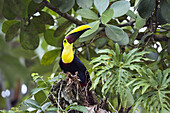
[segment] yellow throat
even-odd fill
[[[73,47],[73,43],[71,44],[70,45],[66,39],[64,39],[63,42],[63,46],[64,48],[62,52],[62,61],[65,63],[71,63],[72,62],[74,58]]]

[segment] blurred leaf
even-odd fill
[[[19,22],[12,24],[7,30],[6,35],[5,33],[5,37],[6,41],[11,41],[14,37],[18,35],[18,31],[20,27],[20,22]]]
[[[39,38],[38,34],[37,34],[23,30],[21,30],[20,35],[20,42],[23,48],[26,49],[33,50],[37,48],[39,44]]]
[[[37,109],[41,109],[41,108],[40,104],[36,101],[32,99],[26,99],[23,103],[23,105],[29,107]]]
[[[38,92],[34,95],[35,100],[39,103],[41,104],[42,103],[47,99],[47,97],[44,91],[42,90]]]
[[[112,25],[107,25],[105,29],[105,30],[107,37],[114,41],[121,41],[124,37],[125,36],[124,31],[120,28],[116,26]]]
[[[100,21],[99,20],[94,22],[93,22],[87,25],[91,26],[91,29],[86,31],[86,32],[81,35],[80,38],[86,37],[90,35],[96,31],[97,31],[99,27]]]
[[[32,90],[31,91],[32,96],[33,95],[39,92],[40,91],[44,90],[45,89],[47,88],[43,88],[39,87],[41,88],[35,88]]]
[[[30,73],[23,65],[20,65],[22,64],[18,61],[20,60],[8,54],[0,54],[0,69],[2,73],[4,76],[5,80],[7,80],[10,86],[11,87],[15,87],[17,79],[20,78],[23,80],[26,80],[27,77],[27,81]]]
[[[146,54],[146,57],[155,61],[157,61],[158,57],[158,54],[149,50],[147,50],[151,53]]]
[[[10,1],[11,3],[13,1],[14,2],[13,6],[14,4],[13,8],[15,8],[11,10],[14,11],[16,15],[21,16],[19,17],[24,17],[25,16],[26,6],[26,1],[28,0],[14,0]]]
[[[160,4],[160,8],[162,16],[166,21],[170,23],[170,5],[167,1],[169,0],[161,0]]]
[[[67,20],[64,22],[59,26],[58,27],[55,31],[54,34],[55,37],[60,37],[58,36],[64,35],[67,30],[67,28],[71,26],[72,23],[69,21]]]
[[[19,48],[13,48],[12,50],[12,54],[17,57],[22,57],[28,59],[32,58],[33,57],[37,55],[33,52],[35,51],[27,50],[26,50],[21,47],[17,47]]]
[[[9,0],[4,0],[3,8],[2,11],[3,15],[6,19],[11,20],[15,18],[17,16],[15,12],[13,12],[17,9],[15,9],[13,1]]]
[[[41,60],[41,64],[44,65],[49,65],[53,63],[58,55],[59,55],[61,50],[60,49],[56,49],[54,50],[53,50],[46,52],[43,56]]]
[[[146,19],[141,18],[138,14],[137,16],[137,20],[136,18],[135,26],[137,29],[141,29],[145,24]]]
[[[84,113],[88,113],[88,109],[84,106],[77,105],[75,106],[71,106],[70,109],[80,111]]]
[[[42,110],[44,111],[53,104],[51,102],[47,102],[41,106]],[[46,111],[45,113],[47,113]],[[54,112],[53,111],[53,113],[54,113]]]
[[[129,11],[130,7],[130,3],[127,1],[118,1],[114,3],[110,6],[110,9],[113,9],[114,11],[113,17],[119,17],[125,14]]]
[[[77,12],[79,15],[85,18],[94,20],[98,20],[98,18],[97,14],[92,11],[93,10],[87,9],[79,9]]]
[[[78,5],[80,5],[78,6],[84,8],[88,8],[92,7],[93,1],[94,0],[76,0]]]
[[[129,10],[126,14],[127,15],[134,19],[138,18],[137,17],[137,16],[133,11]]]
[[[34,14],[35,13],[37,12],[35,11],[39,11],[44,8],[44,4],[43,6],[41,2],[40,4],[33,1],[32,0],[29,4],[28,9],[28,16],[30,16]]]
[[[3,54],[1,53],[6,53],[10,52],[8,44],[5,42],[4,38],[0,33],[0,53]]]
[[[112,18],[114,13],[113,9],[109,9],[107,10],[102,14],[101,18],[101,22],[104,24],[108,23]]]
[[[98,39],[94,42],[97,48],[101,49],[102,48],[107,44],[108,40],[105,38],[102,37]]]
[[[52,16],[46,12],[42,11],[40,11],[40,16],[38,16],[39,20],[42,24],[54,25],[54,20]]]
[[[158,14],[157,18],[160,25],[166,24],[167,22],[163,17],[161,13],[161,9],[159,8],[158,7],[157,16]]]
[[[37,3],[40,3],[44,0],[32,0]]]
[[[54,33],[55,31],[51,29],[47,29],[44,34],[45,41],[50,45],[57,47],[61,46],[62,44],[62,39],[64,38],[60,37],[62,36],[54,37]]]
[[[14,24],[20,22],[16,20],[7,20],[3,22],[2,27],[2,32],[5,33],[6,33],[9,27]]]
[[[138,11],[140,16],[145,19],[149,17],[154,9],[155,7],[156,0],[141,0],[141,2],[139,4],[137,11]]]
[[[102,15],[105,10],[106,10],[109,5],[109,0],[94,0],[94,4],[100,15]]]
[[[51,4],[60,9],[61,12],[65,13],[69,11],[74,5],[75,4],[75,0],[50,0]]]
[[[59,65],[60,57],[59,55],[56,59],[55,63],[53,67],[53,71],[54,73],[59,69]]]
[[[168,48],[168,52],[170,55],[170,40],[169,38],[167,44]]]
[[[122,40],[117,42],[119,45],[127,45],[129,42],[129,38],[126,32],[124,32],[124,36]]]
[[[88,41],[95,37],[103,28],[98,27],[100,28],[88,36],[82,37],[80,35],[79,42],[83,42]]]

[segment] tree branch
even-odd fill
[[[43,0],[44,3],[46,7],[47,7],[55,12],[61,16],[65,18],[71,22],[76,24],[77,25],[82,25],[87,24],[87,23],[79,20],[74,17],[73,17],[67,13],[62,13],[59,9],[55,7],[46,0]]]

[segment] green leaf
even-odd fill
[[[167,1],[169,0],[161,0],[160,4],[160,8],[162,16],[166,21],[170,23],[170,5]]]
[[[126,32],[124,32],[124,36],[122,40],[121,41],[117,41],[118,44],[121,45],[127,45],[129,42],[129,38]]]
[[[60,25],[58,27],[55,31],[54,34],[55,37],[60,37],[58,36],[64,35],[68,28],[69,27],[70,27],[72,23],[70,21],[66,21],[64,22]]]
[[[32,0],[36,3],[40,3],[44,0]]]
[[[102,14],[101,18],[101,22],[104,24],[108,23],[112,18],[114,13],[113,9],[109,9],[107,10]]]
[[[38,92],[34,95],[35,100],[39,103],[41,104],[42,103],[48,98],[43,90],[42,90]]]
[[[105,30],[107,37],[114,41],[120,41],[124,38],[124,34],[125,35],[123,30],[120,28],[116,26],[112,25],[107,25],[105,29]]]
[[[94,42],[97,48],[101,49],[102,48],[107,44],[108,40],[105,38],[102,37],[98,39]]]
[[[99,22],[99,20],[94,22],[93,22],[87,25],[91,26],[91,29],[86,31],[86,32],[81,35],[80,38],[86,37],[90,35],[99,29],[100,20]]]
[[[63,38],[65,37],[63,36],[54,37],[54,35],[55,31],[52,29],[47,29],[44,34],[45,41],[50,45],[57,47],[61,47]]]
[[[79,41],[79,42],[83,42],[88,41],[95,37],[103,28],[100,28],[91,34],[84,37],[80,37],[83,35],[80,36]]]
[[[54,20],[52,16],[46,12],[42,11],[38,12],[40,13],[40,16],[38,16],[39,20],[37,21],[39,21],[43,24],[54,25]]]
[[[149,17],[154,9],[155,7],[156,0],[141,0],[141,2],[139,4],[137,11],[138,11],[140,16],[145,19]]]
[[[78,14],[84,18],[95,20],[98,20],[98,18],[97,14],[92,11],[93,10],[87,9],[81,9],[77,11]]]
[[[142,28],[145,24],[146,20],[146,19],[141,18],[138,14],[137,17],[135,24],[135,27],[138,29]]]
[[[14,24],[20,22],[16,20],[7,20],[3,22],[2,27],[2,32],[5,33],[6,33],[9,27]]]
[[[105,10],[106,10],[109,5],[109,0],[94,0],[94,4],[100,15],[102,15]]]
[[[137,17],[137,16],[133,11],[129,10],[126,14],[127,15],[134,19],[138,18]]]
[[[88,113],[88,109],[84,106],[77,105],[75,106],[71,106],[70,109],[80,111],[84,113]]]
[[[40,10],[44,8],[44,4],[43,6],[41,2],[40,4],[33,1],[32,0],[29,4],[28,9],[28,16],[30,16],[37,12],[38,11],[42,11]]]
[[[74,5],[75,4],[75,0],[50,0],[51,4],[60,9],[61,12],[65,13],[69,11]]]
[[[15,13],[17,16],[24,17],[25,16],[26,8],[26,1],[28,0],[13,0],[14,5],[13,3],[14,6],[12,7],[15,9],[12,9]]]
[[[61,50],[60,49],[56,49],[54,50],[53,50],[46,52],[43,56],[41,60],[41,64],[44,65],[49,65],[53,63],[58,55],[59,55]]]
[[[15,19],[16,15],[17,16],[15,12],[14,13],[15,8],[14,10],[14,5],[13,1],[9,0],[4,0],[2,12],[3,15],[6,19],[11,20]]]
[[[32,90],[31,91],[32,96],[33,95],[39,92],[40,91],[44,90],[45,89],[47,88],[43,88],[39,87],[41,88],[35,88]]]
[[[78,7],[87,8],[91,8],[93,3],[93,0],[76,0],[78,5],[80,6]]]
[[[36,101],[32,99],[26,99],[23,103],[23,105],[29,107],[37,109],[41,109],[41,108],[40,104]]]
[[[38,34],[37,34],[30,32],[22,30],[21,29],[20,36],[20,42],[22,46],[24,49],[28,49],[33,50],[37,48],[39,44],[39,38]]]
[[[14,37],[18,35],[18,31],[20,27],[20,22],[16,22],[18,23],[15,23],[9,27],[5,35],[6,42],[7,41],[11,41]]]
[[[113,18],[114,17],[119,17],[125,14],[129,11],[130,7],[130,5],[129,1],[118,1],[114,3],[109,7],[114,10]]]

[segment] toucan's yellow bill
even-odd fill
[[[83,25],[81,26],[80,26],[74,29],[68,33],[65,37],[70,44],[76,41],[86,30],[90,29],[92,28],[88,25]]]

